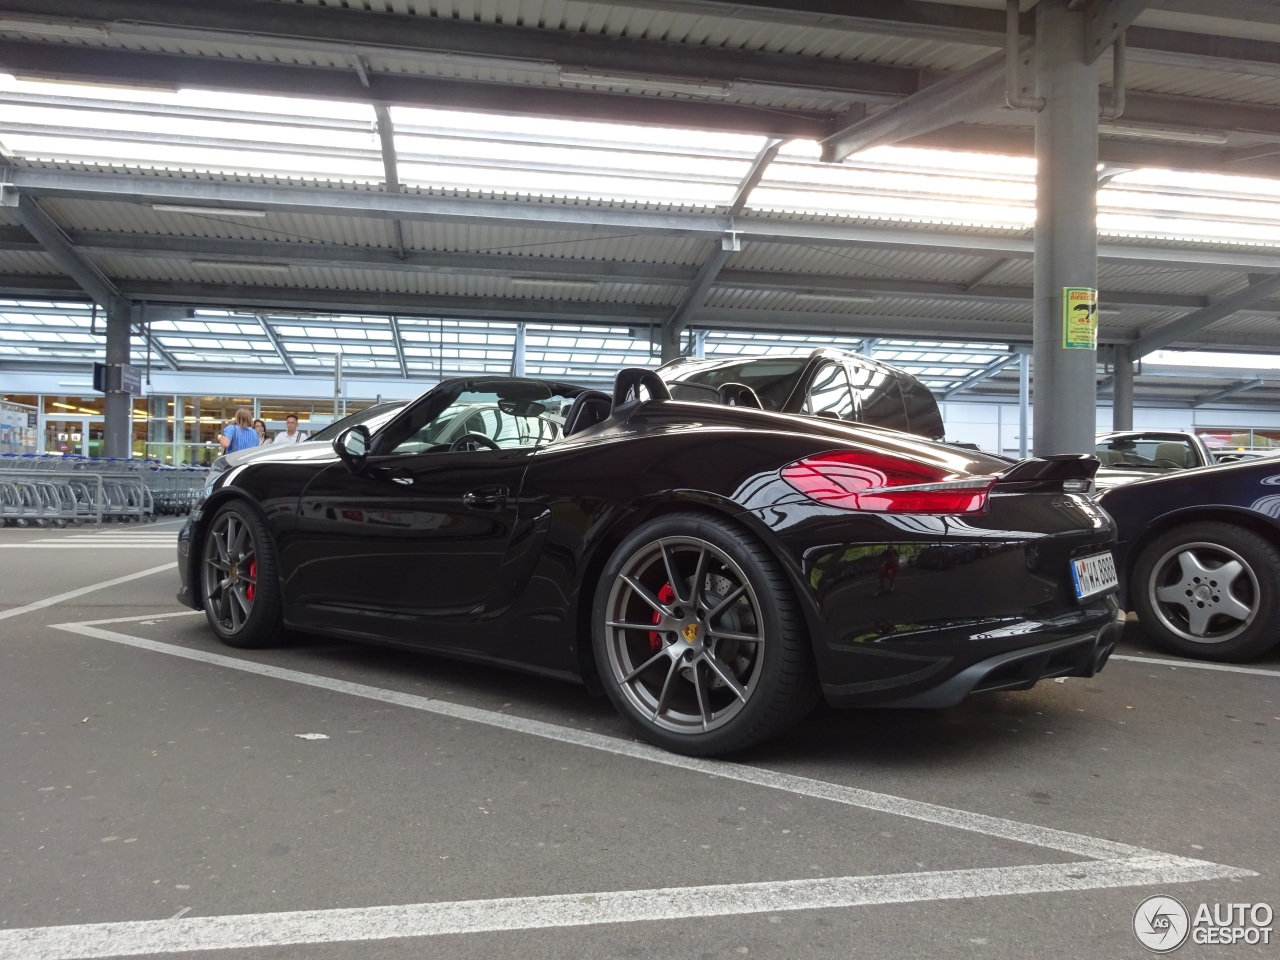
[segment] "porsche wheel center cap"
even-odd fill
[[[686,642],[693,645],[698,640],[700,629],[698,623],[687,623],[682,631],[682,635]]]

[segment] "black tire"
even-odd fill
[[[1153,640],[1175,652],[1201,660],[1242,661],[1257,657],[1280,641],[1277,613],[1280,609],[1280,553],[1271,542],[1253,532],[1230,523],[1205,521],[1186,524],[1160,535],[1144,548],[1135,562],[1130,594],[1143,631]]]
[[[265,522],[249,504],[233,500],[221,507],[212,518],[201,542],[198,582],[203,609],[213,631],[223,643],[236,648],[262,648],[279,643],[282,633],[282,607],[275,549]]]
[[[766,548],[742,529],[724,520],[702,514],[682,513],[656,518],[637,529],[620,544],[604,569],[595,597],[592,621],[594,655],[604,688],[619,712],[642,737],[673,752],[695,756],[719,755],[747,748],[776,736],[805,717],[819,698],[815,667],[803,620],[782,567]]]

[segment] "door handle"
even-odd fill
[[[473,507],[482,507],[499,506],[507,502],[508,490],[504,487],[489,487],[465,493],[462,498],[463,504]]]

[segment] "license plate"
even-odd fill
[[[1077,599],[1081,599],[1112,590],[1118,587],[1118,578],[1113,558],[1110,551],[1073,560],[1070,565]]]

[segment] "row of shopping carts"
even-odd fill
[[[0,454],[0,526],[65,526],[73,524],[152,521],[159,515],[183,515],[191,511],[208,477],[207,466],[170,466],[148,458],[135,460],[51,454]]]

